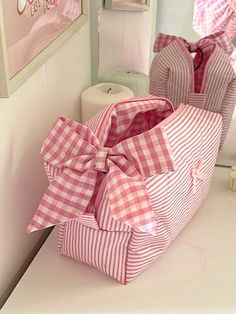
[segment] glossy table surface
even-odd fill
[[[229,169],[216,167],[210,191],[207,199],[193,218],[165,253],[140,276],[128,285],[124,286],[95,269],[58,254],[56,246],[56,228],[51,234],[20,281],[2,309],[1,314],[40,314],[109,313],[170,313],[189,314],[193,313],[236,314],[236,192],[229,191],[228,184]]]

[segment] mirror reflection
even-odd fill
[[[170,0],[150,1],[150,11],[144,12],[134,12],[99,9],[99,26],[99,63],[96,74],[98,81],[103,82],[105,77],[111,79],[111,73],[119,72],[123,69],[125,73],[136,71],[146,75],[150,80],[150,93],[159,96],[165,96],[173,102],[175,107],[182,102],[212,111],[221,113],[223,120],[223,127],[220,152],[216,163],[223,166],[233,166],[236,162],[236,122],[235,97],[236,91],[235,68],[235,49],[233,43],[236,33],[230,12],[230,6],[227,1],[217,0],[218,7],[211,1],[192,0],[187,2],[183,0],[176,2]],[[127,1],[119,0],[111,3],[119,2],[128,5],[132,3],[142,3],[147,1]],[[117,24],[111,29],[106,26],[111,25],[115,19]],[[171,77],[173,81],[168,80],[166,76]],[[174,79],[173,75],[179,71]],[[144,86],[147,82],[140,83]],[[166,36],[160,36],[160,32]],[[217,13],[219,18],[215,19]]]

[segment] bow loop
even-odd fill
[[[154,48],[153,51],[155,52],[159,52],[164,48],[174,41],[179,40],[183,42],[187,49],[191,52],[196,52],[198,48],[201,48],[207,44],[211,43],[219,45],[226,53],[232,53],[233,49],[234,49],[233,45],[231,41],[226,34],[222,31],[215,33],[207,36],[194,43],[189,42],[183,38],[173,35],[168,35],[163,33],[159,33],[154,44]]]
[[[67,119],[63,117],[59,117],[53,126],[51,131],[45,141],[43,145],[40,153],[44,160],[51,165],[61,168],[64,166],[64,163],[78,156],[88,156],[94,153],[95,155],[97,149],[100,145],[98,140],[91,130],[84,126],[72,120]]]

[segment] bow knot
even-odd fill
[[[108,172],[107,157],[109,150],[109,148],[104,147],[100,147],[97,151],[95,157],[95,168],[96,170],[101,172],[106,173]]]
[[[191,43],[190,41],[189,46],[189,50],[192,54],[192,52],[196,52],[198,48],[198,44],[196,43]]]

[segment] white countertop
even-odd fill
[[[210,192],[207,199],[192,220],[185,228],[165,253],[140,276],[126,286],[122,285],[95,269],[58,254],[56,244],[56,230],[54,230],[20,281],[5,305],[2,309],[2,314],[35,314],[114,313],[146,313],[169,313],[190,314],[194,313],[235,314],[236,310],[236,192],[231,192],[228,188],[228,179],[229,169],[221,168],[216,168]]]

